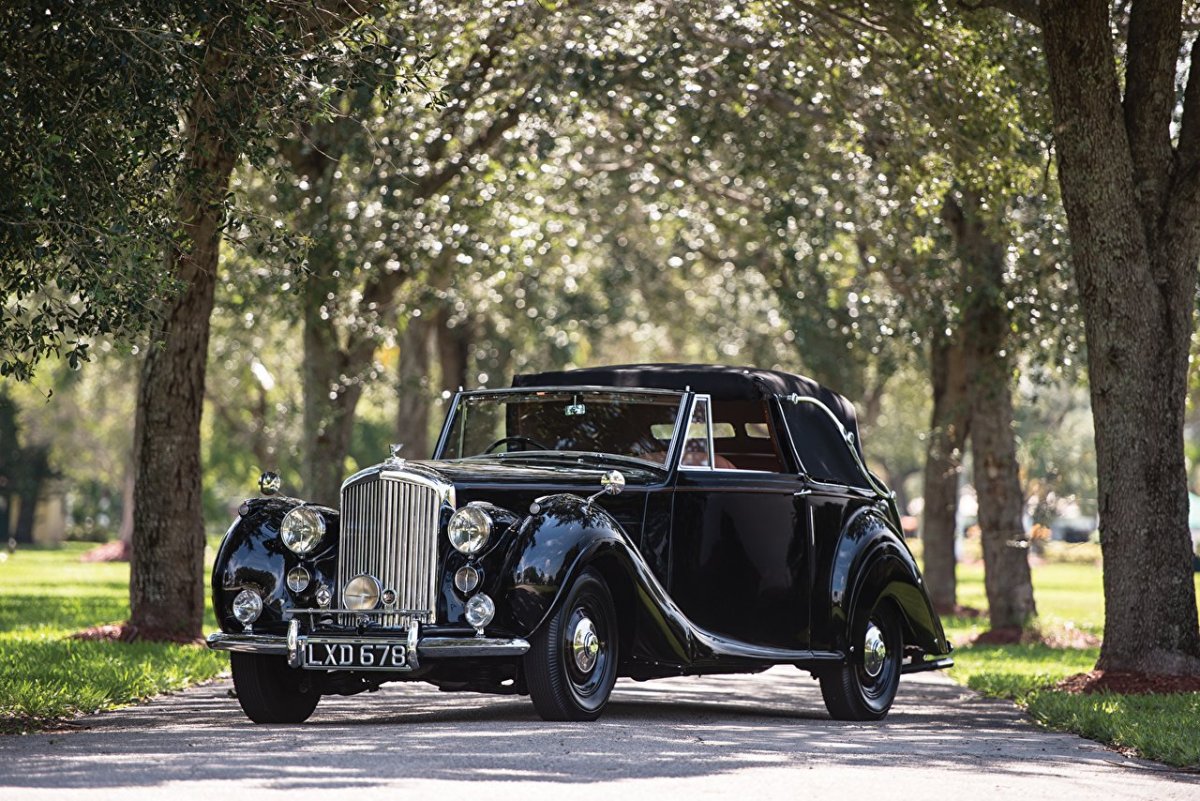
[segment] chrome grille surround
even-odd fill
[[[340,602],[342,589],[350,579],[363,574],[374,576],[384,590],[390,589],[396,592],[395,603],[383,607],[383,614],[369,614],[371,624],[386,628],[409,628],[413,620],[423,623],[435,623],[437,595],[438,551],[443,505],[454,507],[454,487],[437,477],[407,468],[398,460],[356,473],[343,484],[341,492],[341,527],[339,536],[336,593]],[[347,626],[357,625],[360,617],[354,614],[339,614],[339,624]]]

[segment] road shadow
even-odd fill
[[[570,784],[626,778],[697,778],[751,768],[819,762],[874,767],[918,764],[935,770],[1058,775],[1063,764],[1089,760],[1111,764],[1122,757],[1078,738],[1039,731],[1011,704],[987,700],[944,680],[905,681],[896,708],[883,723],[857,724],[829,720],[815,682],[794,670],[777,669],[758,676],[685,678],[640,684],[622,680],[602,720],[586,725],[541,722],[527,698],[441,693],[427,685],[389,685],[377,693],[324,700],[309,723],[292,726],[257,726],[244,719],[226,681],[159,700],[151,704],[87,719],[81,732],[0,739],[0,786],[57,789],[147,786],[174,782],[252,779],[272,789],[297,790],[365,786],[414,778],[454,781],[537,781]],[[1174,781],[1194,781],[1194,777],[1172,773]]]

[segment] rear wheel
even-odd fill
[[[234,685],[241,708],[253,722],[263,724],[302,723],[311,716],[320,699],[320,693],[302,686],[301,670],[289,668],[284,657],[258,654],[233,652],[230,657]]]
[[[597,719],[606,705],[616,680],[618,645],[616,610],[609,589],[598,573],[589,569],[576,580],[559,609],[531,639],[531,646],[524,658],[524,669],[527,687],[536,710],[543,719],[554,721],[588,721]]]
[[[823,698],[830,714],[834,719],[860,721],[879,720],[886,716],[895,698],[898,687],[903,649],[903,639],[899,616],[889,602],[878,602],[868,613],[857,617],[852,639],[854,650],[846,664],[837,669],[822,673],[819,678]]]

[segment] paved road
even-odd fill
[[[620,682],[604,718],[596,724],[550,724],[540,721],[525,698],[440,693],[425,685],[389,685],[378,693],[324,700],[311,721],[303,726],[257,727],[245,721],[226,680],[128,709],[84,719],[84,729],[66,733],[0,738],[0,799],[17,799],[290,799],[318,790],[323,798],[456,800],[631,799],[777,798],[962,799],[1200,799],[1200,778],[1131,759],[1080,738],[1037,730],[1012,704],[983,699],[934,674],[904,679],[898,704],[884,724],[861,725],[832,722],[826,717],[816,683],[794,670],[779,668],[757,676],[686,678],[647,683]]]

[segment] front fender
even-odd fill
[[[927,655],[945,655],[951,651],[940,621],[927,595],[917,564],[901,537],[883,517],[869,507],[861,510],[848,521],[839,539],[830,573],[829,597],[830,629],[826,634],[835,650],[848,652],[853,611],[861,604],[873,605],[880,598],[890,599],[902,614],[906,629],[906,644],[919,646]]]
[[[601,508],[573,495],[564,494],[538,499],[537,509],[520,523],[508,554],[498,591],[508,618],[505,622],[519,636],[527,636],[538,629],[546,618],[552,613],[578,573],[602,555],[608,554],[627,564],[629,545],[618,522]]]
[[[294,607],[316,607],[315,590],[323,583],[333,588],[337,549],[339,516],[335,509],[315,507],[326,519],[326,535],[313,553],[300,557],[283,545],[278,535],[283,516],[303,502],[290,498],[248,499],[239,510],[239,516],[230,526],[217,552],[212,575],[212,600],[215,615],[222,632],[241,633],[245,627],[232,616],[232,600],[242,589],[253,589],[262,595],[264,608],[259,620],[253,623],[253,630],[265,633],[282,633],[287,630],[283,617],[284,610]],[[287,571],[301,563],[312,573],[312,581],[304,591],[295,594],[286,587]]]

